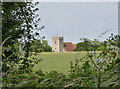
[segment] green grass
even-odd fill
[[[86,54],[86,52],[82,51],[80,52],[64,52],[60,53],[50,52],[45,52],[41,53],[35,57],[38,58],[43,58],[43,60],[34,66],[33,70],[35,71],[39,69],[40,69],[45,73],[46,72],[50,72],[51,70],[55,70],[62,73],[66,74],[70,73],[68,72],[70,69],[70,63],[71,61],[75,62],[75,58],[79,59],[85,56]],[[82,65],[82,63],[79,64]]]

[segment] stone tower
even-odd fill
[[[52,51],[57,52],[63,52],[63,47],[64,49],[63,42],[63,37],[52,37]]]

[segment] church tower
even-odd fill
[[[63,44],[63,37],[52,37],[52,51],[57,52],[63,52],[64,45]]]

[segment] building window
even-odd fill
[[[55,43],[56,45],[56,40]]]
[[[61,40],[61,45],[63,42],[61,38]]]

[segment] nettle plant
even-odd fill
[[[80,84],[85,83],[84,86],[89,87],[93,86],[93,87],[95,86],[99,88],[102,87],[107,87],[111,86],[113,87],[118,86],[118,80],[119,75],[118,77],[119,68],[118,70],[119,63],[119,59],[120,61],[118,54],[119,47],[118,44],[120,43],[118,39],[120,38],[120,36],[111,34],[111,35],[108,39],[103,42],[99,42],[96,38],[94,41],[92,41],[86,38],[82,38],[82,39],[86,44],[87,55],[84,57],[80,59],[76,58],[76,62],[74,66],[73,65],[72,61],[71,64],[71,69],[70,74],[71,72],[71,77],[82,77],[83,82],[80,82],[82,83]],[[92,51],[88,50],[87,45],[89,43],[93,44],[90,46],[94,47],[94,51]],[[103,50],[104,49],[105,50],[100,51],[96,51],[101,45]],[[82,67],[79,66],[79,62],[84,62]]]

